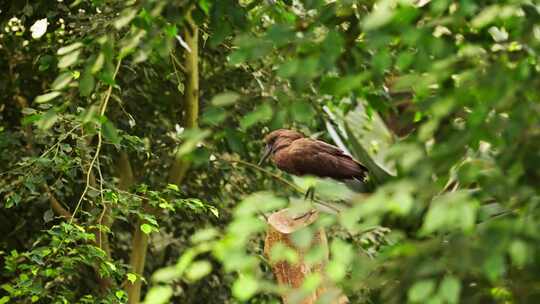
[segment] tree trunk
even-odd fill
[[[186,94],[185,99],[184,112],[182,124],[186,129],[192,128],[196,128],[198,124],[198,117],[199,107],[198,100],[199,96],[198,53],[198,27],[192,20],[189,12],[187,13],[184,34],[185,40],[190,50],[185,52],[185,65],[187,75],[185,89]],[[146,254],[148,246],[148,235],[141,231],[140,226],[146,222],[139,220],[134,230],[131,256],[130,261],[131,271],[143,277]],[[176,155],[169,171],[168,182],[180,186],[189,168],[190,163],[184,159]],[[140,302],[140,298],[142,282],[139,278],[133,283],[127,282],[127,291],[129,304],[136,304]],[[149,208],[148,203],[143,201],[143,208]]]
[[[292,249],[296,252],[298,259],[297,263],[290,263],[286,261],[279,261],[271,263],[273,273],[279,285],[290,289],[282,295],[283,304],[315,304],[319,300],[323,298],[330,299],[324,303],[341,304],[349,303],[347,297],[343,295],[339,289],[333,286],[325,278],[324,271],[326,263],[328,262],[328,241],[326,235],[325,230],[321,228],[314,233],[311,244],[306,248],[301,248],[295,245],[291,237],[293,232],[304,229],[311,224],[317,219],[318,215],[317,211],[310,212],[301,218],[295,219],[288,208],[271,214],[268,218],[268,224],[269,224],[265,241],[264,252],[268,259],[271,260],[271,253],[274,246],[280,243]],[[323,278],[323,282],[314,292],[306,292],[301,290],[304,280],[311,274],[319,274]],[[324,258],[318,264],[310,265],[304,262],[304,256],[310,249],[320,246],[324,251]]]

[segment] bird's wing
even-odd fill
[[[304,138],[293,142],[289,148],[289,155],[292,164],[294,164],[295,170],[300,174],[309,174],[324,177],[329,177],[337,179],[363,179],[367,172],[367,168],[353,159],[352,157],[344,153],[341,149],[321,141]]]

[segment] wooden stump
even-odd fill
[[[314,210],[299,218],[288,209],[284,209],[274,213],[268,217],[268,227],[264,250],[265,254],[270,261],[272,249],[276,244],[282,244],[292,249],[296,252],[298,258],[296,263],[292,264],[286,261],[279,261],[271,264],[272,270],[276,278],[279,285],[293,289],[292,291],[282,295],[283,304],[313,304],[323,297],[331,299],[330,301],[324,303],[341,304],[349,303],[347,297],[343,295],[341,291],[325,279],[324,268],[328,260],[328,241],[324,229],[320,228],[314,234],[310,245],[306,248],[302,248],[295,245],[291,237],[292,233],[303,229],[311,224],[317,219],[319,215],[318,211]],[[309,294],[294,293],[295,289],[300,289],[306,277],[314,272],[320,274],[323,279],[323,283],[313,292]],[[324,258],[318,264],[310,265],[304,262],[305,255],[311,248],[319,246],[324,249]]]

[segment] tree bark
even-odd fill
[[[314,233],[311,244],[306,248],[302,248],[295,245],[291,238],[292,233],[305,228],[311,224],[317,219],[318,215],[317,211],[311,211],[297,220],[287,208],[274,213],[268,217],[268,228],[264,248],[264,252],[267,258],[271,261],[271,252],[275,245],[282,244],[290,248],[296,252],[298,259],[297,263],[292,263],[285,261],[278,261],[271,263],[272,270],[279,285],[291,289],[281,296],[284,304],[314,304],[322,298],[329,299],[331,304],[344,304],[349,303],[347,297],[343,295],[341,291],[326,280],[324,274],[325,266],[328,261],[328,241],[326,235],[325,230],[321,228]],[[310,293],[302,292],[301,288],[306,278],[311,274],[318,274],[323,278],[323,282],[315,291]],[[315,265],[310,265],[303,260],[305,255],[310,249],[321,246],[325,253],[324,259]]]
[[[148,245],[148,235],[143,232],[140,227],[145,222],[139,219],[135,228],[134,229],[134,234],[132,242],[132,252],[130,258],[130,262],[131,270],[138,275],[142,277],[144,268],[146,256]],[[138,277],[134,283],[128,282],[127,285],[128,303],[131,304],[139,303],[140,299],[141,290],[142,284],[142,280]],[[147,205],[146,201],[142,205]]]
[[[198,126],[199,104],[199,92],[198,53],[198,34],[199,30],[196,24],[191,19],[189,12],[187,18],[187,25],[184,31],[185,41],[189,48],[185,54],[186,81],[185,90],[185,95],[184,112],[182,122],[183,127],[187,129],[195,128]],[[170,168],[169,175],[169,183],[170,183],[180,186],[181,183],[191,164],[179,155],[175,154],[174,160]]]

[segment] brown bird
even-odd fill
[[[321,141],[308,138],[301,133],[297,131],[285,129],[279,129],[268,134],[264,139],[266,146],[264,153],[259,164],[260,165],[270,156],[277,167],[286,172],[296,175],[313,175],[319,177],[326,177],[341,181],[353,180],[364,181],[367,176],[368,169],[350,156],[346,154],[339,148]]]

